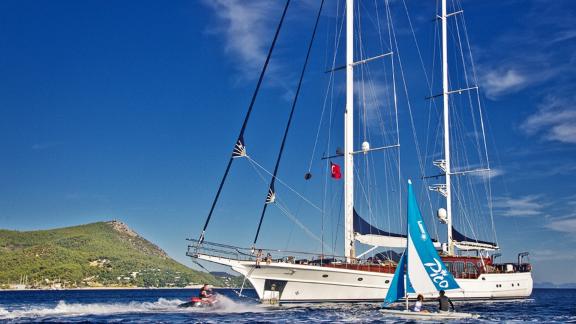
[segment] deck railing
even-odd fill
[[[286,263],[356,270],[379,272],[393,273],[396,267],[396,263],[390,259],[386,260],[375,260],[374,258],[358,259],[353,263],[347,263],[345,257],[336,255],[321,255],[316,253],[259,248],[244,248],[218,243],[203,241],[200,245],[196,239],[189,239],[187,240],[194,243],[188,246],[187,256],[196,257],[201,254],[240,261],[257,261],[261,264],[280,263]]]
[[[261,264],[282,263],[286,263],[364,271],[386,273],[394,273],[397,263],[390,258],[383,260],[370,257],[365,259],[358,259],[351,263],[346,262],[346,258],[342,256],[332,255],[322,255],[315,253],[259,248],[247,248],[212,242],[204,241],[200,244],[198,240],[192,239],[187,240],[193,243],[188,246],[187,256],[194,257],[198,257],[198,255],[209,255],[209,256],[240,261],[250,261]],[[455,261],[460,257],[451,257],[452,261],[444,261],[448,268],[455,278],[462,279],[477,279],[482,273],[531,272],[531,267],[529,263],[523,263],[518,265],[513,263],[491,264],[484,266],[475,266],[475,272],[467,264],[470,257],[463,257],[462,261]],[[458,267],[455,266],[455,262],[463,264]]]

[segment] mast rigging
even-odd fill
[[[261,72],[254,92],[239,135],[219,186],[203,228],[198,241],[198,247],[203,241],[205,236],[205,232],[209,224],[214,210],[231,167],[233,159],[237,157],[241,157],[246,155],[246,151],[244,143],[244,133],[252,111],[263,79],[266,72],[279,34],[282,26],[291,0],[287,0],[279,23],[277,27],[271,46],[269,50],[263,67]]]

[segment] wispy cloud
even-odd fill
[[[570,253],[563,253],[557,250],[545,249],[541,249],[539,250],[535,250],[531,252],[531,256],[534,260],[543,261],[547,261],[568,260],[572,260],[576,259],[576,254]]]
[[[36,143],[31,146],[31,149],[37,151],[47,150],[57,146],[61,144],[60,142],[44,142],[42,143]]]
[[[389,86],[385,82],[378,80],[366,80],[362,81],[354,81],[354,90],[356,102],[356,108],[359,112],[362,119],[366,119],[367,126],[384,126],[383,124],[387,121],[391,121],[395,120],[393,117],[394,113],[391,90]]]
[[[573,23],[573,11],[568,3],[559,2],[527,1],[526,5],[531,7],[527,14],[518,17],[518,27],[503,32],[490,47],[484,50],[479,50],[481,67],[479,76],[480,82],[487,96],[492,100],[496,100],[505,95],[510,94],[542,84],[552,79],[558,80],[569,77],[570,73],[576,71],[572,56],[573,50],[576,46],[571,40],[576,38],[576,29]],[[523,53],[520,55],[511,55],[511,53]]]
[[[529,136],[538,136],[545,141],[563,144],[576,144],[576,91],[574,75],[576,75],[576,41],[576,28],[573,22],[575,13],[573,5],[563,2],[526,1],[525,5],[529,8],[524,15],[517,17],[518,25],[502,33],[489,48],[481,51],[481,73],[479,78],[488,98],[496,100],[506,95],[530,89],[530,93],[526,93],[535,104],[522,108],[529,109],[534,107],[535,111],[520,123],[520,131]]]
[[[485,74],[481,75],[481,81],[485,88],[485,92],[488,97],[494,99],[504,94],[514,92],[527,86],[528,84],[528,79],[518,71],[510,68],[511,69],[499,70],[488,70]]]
[[[538,107],[537,112],[530,116],[521,124],[521,128],[526,134],[531,135],[541,134],[545,140],[576,144],[576,96],[573,95],[569,97],[548,96],[544,100]]]
[[[264,61],[271,37],[274,36],[270,32],[271,27],[278,18],[274,13],[278,12],[278,2],[270,1],[214,0],[205,0],[204,3],[208,6],[212,8],[218,22],[212,27],[211,31],[215,33],[222,33],[225,38],[225,51],[239,60],[239,64],[236,65],[243,77],[251,79],[256,77],[255,71],[259,69]]]
[[[496,198],[494,202],[494,207],[500,216],[501,215],[507,217],[521,217],[540,216],[544,216],[543,208],[544,209],[546,205],[541,202],[541,196],[535,195],[528,195],[520,198],[504,197]]]
[[[479,178],[484,179],[491,179],[505,174],[506,172],[502,169],[496,168],[492,168],[492,169],[485,171],[470,173],[472,175]]]
[[[551,229],[555,231],[572,234],[576,234],[576,217],[571,217],[569,218],[568,218],[553,220],[547,224],[546,223],[546,228]]]

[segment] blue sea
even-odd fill
[[[266,307],[257,303],[254,291],[246,289],[240,298],[237,291],[230,289],[217,290],[223,297],[218,307],[199,309],[176,307],[198,293],[195,289],[143,289],[139,290],[71,290],[49,291],[0,291],[0,321],[12,323],[45,322],[72,323],[227,323],[278,322],[282,323],[307,322],[352,322],[356,323],[377,322],[387,322],[402,323],[402,319],[385,316],[379,312],[379,304],[319,304],[291,305],[276,307]],[[505,322],[576,323],[576,290],[568,289],[535,289],[530,299],[516,301],[470,302],[455,302],[458,311],[478,313],[481,317],[467,322]],[[436,307],[436,303],[431,302],[425,306],[432,310]]]

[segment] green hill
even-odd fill
[[[0,230],[0,286],[5,288],[12,284],[17,284],[25,280],[29,287],[48,287],[53,286],[76,287],[96,287],[101,286],[114,287],[123,286],[153,287],[184,286],[191,284],[208,283],[220,286],[221,281],[210,274],[192,270],[170,258],[165,252],[130,229],[123,223],[116,221],[109,221],[56,229],[24,232],[4,230]]]

